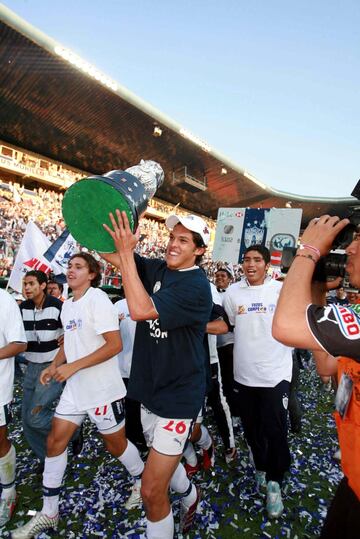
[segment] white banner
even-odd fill
[[[295,247],[299,236],[302,214],[302,209],[275,208],[267,209],[241,208],[219,208],[213,254],[213,261],[230,262],[234,264],[239,264],[240,251],[244,252],[245,248],[252,244],[263,244],[269,249],[271,256],[271,265],[280,267],[281,255],[284,247]]]
[[[25,273],[31,270],[41,270],[48,274],[51,270],[49,262],[43,257],[43,253],[48,249],[51,244],[48,239],[35,224],[34,222],[30,221],[27,225],[18,253],[15,260],[13,269],[8,282],[8,286],[20,293],[22,292],[22,281]]]
[[[214,244],[212,257],[214,261],[219,261],[237,264],[238,262],[240,246],[243,229],[245,212],[245,208],[219,208],[217,219],[216,234]]]

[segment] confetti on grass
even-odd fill
[[[198,473],[194,478],[203,491],[193,531],[184,537],[178,533],[179,509],[179,499],[174,495],[173,509],[177,539],[194,539],[281,538],[310,538],[318,536],[330,501],[341,478],[339,466],[331,458],[338,445],[332,413],[334,394],[325,393],[313,369],[301,370],[301,384],[299,394],[304,413],[301,434],[288,436],[292,458],[291,470],[285,479],[283,487],[284,513],[279,519],[272,521],[268,519],[265,509],[265,499],[255,491],[254,473],[242,435],[241,428],[236,428],[235,433],[239,459],[227,466],[222,455],[221,439],[215,434],[216,452],[215,473]],[[53,538],[80,539],[98,538],[115,539],[145,539],[146,524],[144,512],[140,510],[126,511],[123,506],[130,493],[131,481],[120,463],[104,451],[102,443],[91,423],[85,422],[85,446],[81,455],[73,458],[70,452],[64,487],[61,496],[60,510],[61,518],[58,531],[40,534],[39,539]],[[20,407],[21,397],[20,384],[16,383],[15,417],[10,429],[17,451],[17,487],[19,501],[16,512],[10,524],[0,529],[0,538],[10,538],[10,531],[28,520],[28,510],[40,510],[42,506],[41,476],[35,473],[36,461],[24,443],[20,421]],[[213,419],[209,413],[207,420],[211,433],[214,433]]]

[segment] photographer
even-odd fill
[[[319,258],[329,252],[337,235],[346,227],[350,220],[325,215],[311,221],[302,237],[302,243],[297,252],[283,286],[273,323],[273,336],[286,345],[313,350],[318,370],[321,374],[332,374],[335,366],[338,374],[340,388],[337,400],[347,404],[335,412],[342,455],[342,466],[345,476],[338,488],[327,515],[321,535],[322,539],[333,539],[341,537],[345,539],[353,539],[360,536],[360,408],[359,404],[360,384],[360,320],[355,306],[325,305],[325,283],[314,283],[312,296],[312,277]],[[346,270],[353,286],[360,287],[360,233],[355,233],[352,241],[346,249],[347,259]],[[347,356],[336,360],[332,356]]]

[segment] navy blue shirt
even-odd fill
[[[209,320],[212,307],[210,287],[204,272],[199,268],[183,271],[168,269],[164,260],[145,259],[136,255],[136,262],[139,275],[154,304],[159,316],[157,320],[137,322],[131,371],[128,390],[128,397],[139,401],[152,412],[162,417],[177,419],[195,419],[200,411],[205,395],[206,377],[205,370],[206,354],[204,346],[204,337],[206,325]]]

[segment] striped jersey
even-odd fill
[[[60,316],[63,303],[57,298],[47,295],[41,309],[37,309],[32,300],[27,300],[21,303],[20,307],[28,344],[26,352],[24,354],[27,360],[33,363],[43,363],[50,362],[54,359],[59,347],[57,340],[63,333],[62,325]]]

